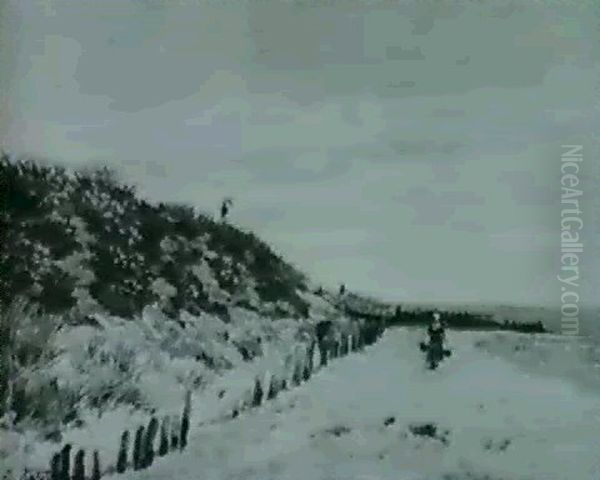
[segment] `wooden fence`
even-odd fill
[[[191,395],[188,391],[180,418],[152,416],[146,425],[139,425],[134,434],[128,430],[123,431],[120,437],[118,454],[114,464],[103,469],[98,450],[92,452],[91,471],[86,472],[86,449],[73,449],[72,444],[66,444],[52,456],[48,471],[26,471],[20,480],[100,480],[103,474],[123,473],[130,469],[143,470],[151,467],[157,457],[163,457],[175,451],[183,451],[187,446],[191,412]],[[279,378],[275,375],[271,375],[268,389],[263,385],[258,376],[254,379],[248,395],[249,400],[241,403],[232,409],[229,418],[233,419],[239,416],[242,412],[259,406],[266,402],[274,399],[283,391],[289,390],[309,380],[316,371],[327,366],[332,359],[345,356],[351,353],[363,350],[365,346],[375,343],[382,336],[387,323],[383,317],[379,317],[378,321],[354,321],[354,335],[347,332],[338,332],[334,339],[331,335],[317,336],[306,350],[305,356],[300,362],[296,361],[291,372],[287,372],[284,378]],[[314,365],[314,354],[317,347],[319,351],[319,365]]]

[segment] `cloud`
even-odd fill
[[[41,5],[14,1],[15,23],[0,35],[15,35],[16,58],[1,75],[15,74],[9,94],[11,108],[0,124],[8,148],[62,160],[73,165],[104,162],[119,169],[146,196],[156,200],[186,202],[200,208],[216,209],[225,194],[237,198],[231,219],[279,245],[284,254],[322,279],[343,276],[364,290],[406,293],[414,298],[467,297],[528,301],[531,283],[553,265],[549,248],[525,249],[532,235],[501,235],[526,227],[555,228],[551,191],[558,174],[551,161],[559,158],[559,143],[593,135],[600,123],[592,101],[600,57],[593,49],[594,20],[584,7],[565,15],[559,6],[502,8],[495,2],[372,2],[368,8],[358,2],[160,2],[152,0],[124,0],[117,3],[52,0],[55,15],[49,18]],[[591,268],[589,278],[596,280],[599,270]],[[341,251],[334,246],[345,241]]]
[[[331,157],[326,151],[316,150],[309,147],[297,148],[282,148],[275,147],[271,148],[258,149],[248,153],[240,163],[249,174],[258,182],[271,184],[292,183],[311,183],[328,181],[344,174],[352,168],[352,163],[349,159]]]
[[[118,7],[108,7],[104,2],[75,4],[60,1],[54,2],[57,13],[51,22],[38,23],[46,35],[60,34],[77,40],[83,49],[74,76],[81,94],[108,96],[114,111],[134,112],[182,99],[203,91],[207,82],[218,72],[227,71],[242,78],[245,92],[278,94],[302,105],[322,101],[333,95],[350,95],[368,91],[383,98],[458,93],[493,85],[509,88],[539,84],[553,60],[582,50],[580,39],[565,38],[552,31],[530,10],[520,12],[520,22],[499,22],[488,7],[414,2],[392,7],[381,4],[367,10],[321,5],[311,7],[279,2],[250,2],[239,8],[228,8],[207,2],[169,5],[136,0],[119,2]],[[449,58],[468,59],[468,65],[449,65]],[[413,60],[408,79],[404,62],[396,60]],[[415,43],[415,35],[420,35],[418,46],[404,47]],[[414,30],[398,28],[412,23]],[[473,38],[486,38],[474,43]]]
[[[421,60],[426,59],[421,50],[418,46],[413,47],[409,49],[401,46],[386,46],[386,58],[389,60]]]
[[[533,172],[529,171],[504,171],[499,174],[498,179],[501,182],[507,184],[511,192],[512,198],[516,204],[525,206],[532,205],[551,205],[557,203],[559,194],[556,189],[548,186],[541,186],[536,184]]]
[[[428,34],[432,31],[437,20],[452,18],[457,16],[464,12],[465,6],[458,4],[451,5],[447,3],[435,2],[415,2],[405,4],[406,12],[410,17],[413,27],[413,35],[424,35]]]
[[[522,7],[518,6],[511,2],[505,5],[493,5],[492,10],[492,17],[502,19],[507,19],[512,15],[517,12],[522,11]]]
[[[474,221],[455,221],[450,223],[450,226],[453,230],[465,232],[477,233],[485,231],[485,227],[481,223]]]
[[[429,188],[423,186],[419,187],[411,187],[406,193],[396,196],[397,200],[411,207],[414,211],[413,224],[420,225],[445,225],[459,207],[470,206],[480,206],[485,204],[485,197],[472,192],[464,191],[456,191],[434,192]]]
[[[465,145],[456,141],[441,142],[434,140],[410,141],[412,140],[390,140],[390,146],[398,155],[413,156],[428,155],[433,153],[452,154],[456,153],[456,152]]]
[[[534,252],[543,250],[559,252],[559,243],[560,241],[555,232],[550,230],[532,227],[523,227],[492,234],[489,237],[490,245],[495,249],[508,252]]]
[[[465,116],[465,110],[457,108],[453,109],[454,108],[437,108],[432,111],[432,116],[442,118],[452,118],[461,117]]]

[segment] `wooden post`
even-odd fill
[[[85,457],[85,453],[83,449],[77,450],[74,460],[73,474],[72,479],[75,480],[85,480],[85,463],[84,465]]]

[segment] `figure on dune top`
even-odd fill
[[[228,197],[223,200],[221,207],[221,221],[225,221],[227,216],[229,213],[229,211],[233,204],[233,200]]]

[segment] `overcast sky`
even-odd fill
[[[120,0],[68,1],[2,0],[1,131],[3,145],[16,153],[32,154],[71,165],[110,164],[150,198],[188,203],[215,212],[223,195],[234,196],[233,222],[252,229],[317,281],[332,286],[344,281],[349,288],[396,300],[559,303],[560,144],[584,144],[583,188],[586,244],[581,292],[583,302],[594,302],[600,282],[600,229],[591,209],[600,210],[598,153],[592,141],[600,128],[596,89],[599,77],[598,10],[583,1],[411,1],[180,1]]]

